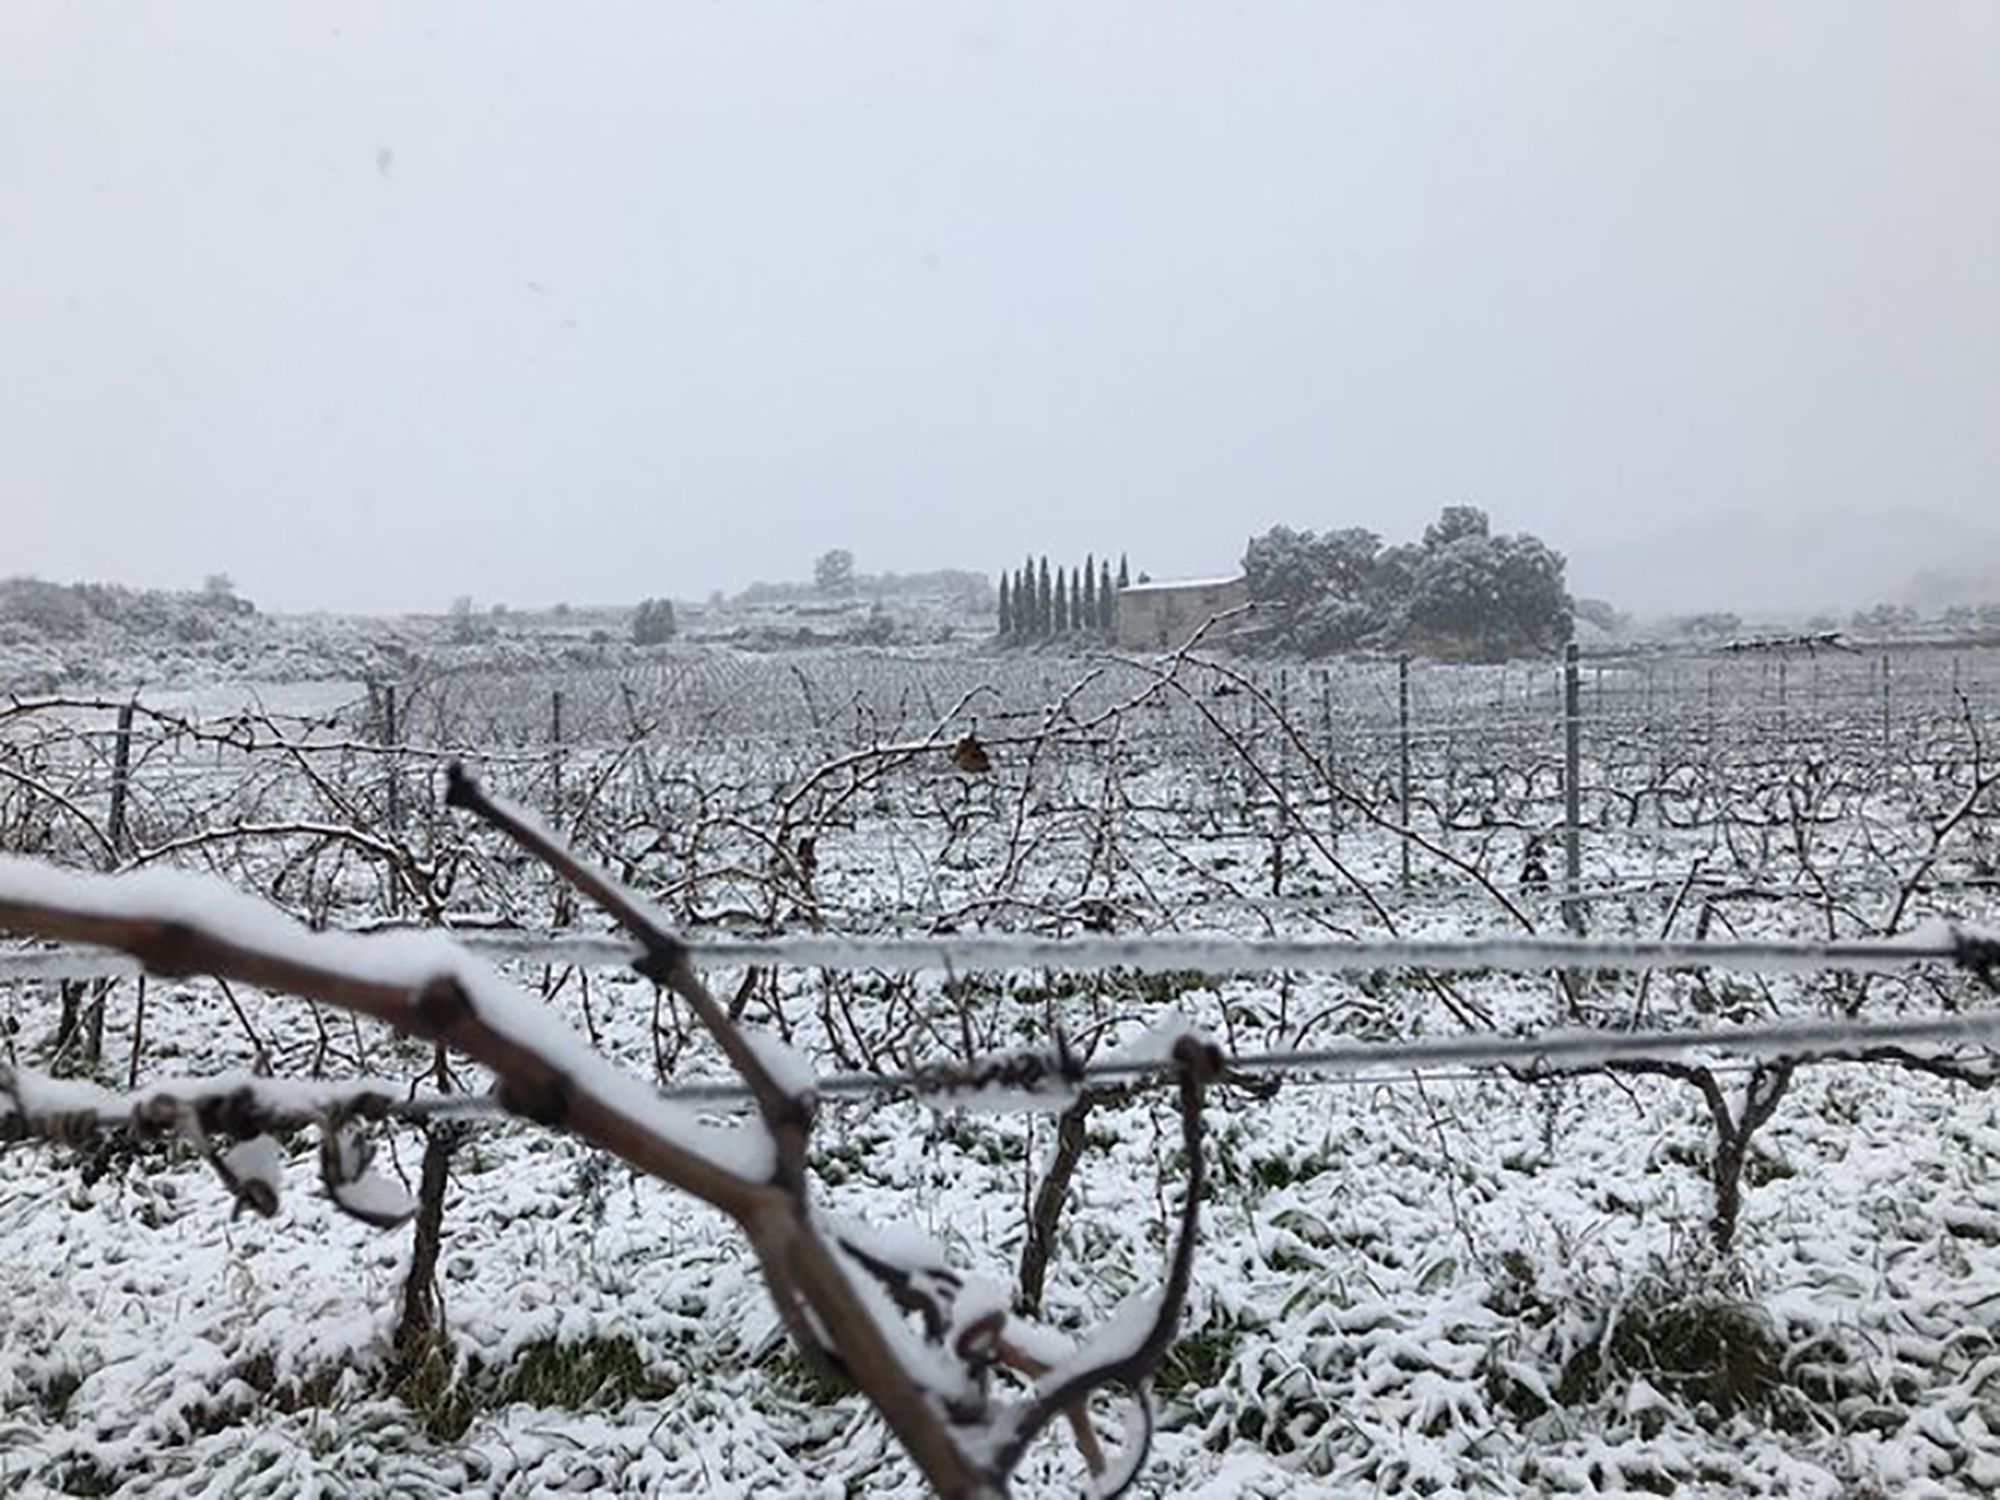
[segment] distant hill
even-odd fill
[[[1669,614],[1728,609],[1750,619],[1846,612],[1882,602],[1907,603],[1929,613],[1955,604],[2000,599],[2000,527],[1952,516],[1834,513],[1820,519],[1705,516],[1617,542],[1575,548],[1569,555],[1568,585],[1575,596],[1603,597],[1636,614]]]
[[[1984,554],[1972,553],[1951,567],[1922,569],[1910,579],[1894,602],[1910,606],[1926,617],[1935,616],[1957,607],[1986,605],[2000,602],[2000,558],[1996,558],[1989,548]]]

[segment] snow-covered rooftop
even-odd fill
[[[1122,594],[1156,592],[1175,590],[1192,590],[1218,588],[1238,584],[1244,581],[1243,575],[1236,574],[1223,577],[1192,579],[1156,580],[1128,585],[1117,591]]]

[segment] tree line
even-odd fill
[[[1415,650],[1432,655],[1497,660],[1552,651],[1571,637],[1573,606],[1564,584],[1564,557],[1530,534],[1495,535],[1485,512],[1471,505],[1446,506],[1416,543],[1388,546],[1372,531],[1356,527],[1316,533],[1279,526],[1250,540],[1242,564],[1257,611],[1255,623],[1238,637],[1244,646],[1310,656],[1365,649]]]
[[[1051,569],[1048,557],[1028,558],[1020,568],[1001,576],[998,593],[999,637],[1009,642],[1028,642],[1075,634],[1110,634],[1114,628],[1116,591],[1130,584],[1129,562],[1121,555],[1115,575],[1108,560],[1099,561],[1092,553],[1080,567]]]
[[[1565,587],[1565,558],[1532,534],[1495,534],[1485,511],[1470,505],[1450,505],[1411,544],[1389,545],[1375,532],[1355,526],[1317,533],[1278,526],[1250,539],[1241,563],[1256,615],[1230,638],[1239,649],[1319,657],[1358,650],[1411,650],[1437,656],[1495,660],[1554,651],[1571,638],[1576,607]],[[1052,567],[1046,554],[1000,576],[998,638],[1007,643],[1029,643],[1067,636],[1113,633],[1116,593],[1132,581],[1122,555],[1114,576],[1110,563],[1088,556],[1081,567]]]

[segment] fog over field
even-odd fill
[[[185,587],[218,570],[269,609],[440,610],[449,599],[619,601],[799,576],[827,548],[851,548],[871,570],[1007,567],[1025,547],[1114,553],[1143,532],[1155,575],[1213,576],[1270,524],[1411,534],[1442,504],[1470,503],[1576,557],[1576,589],[1648,610],[1745,607],[1777,589],[1801,608],[1896,599],[1916,570],[1955,566],[2000,505],[2000,13],[1987,4],[1337,5],[1014,7],[900,2],[801,8],[609,5],[558,18],[527,4],[293,10],[239,2],[183,12],[12,6],[0,18],[0,167],[11,227],[0,249],[0,479],[9,571]]]

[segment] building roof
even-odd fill
[[[1211,589],[1240,584],[1246,581],[1243,574],[1215,578],[1160,580],[1126,585],[1118,590],[1119,594]]]

